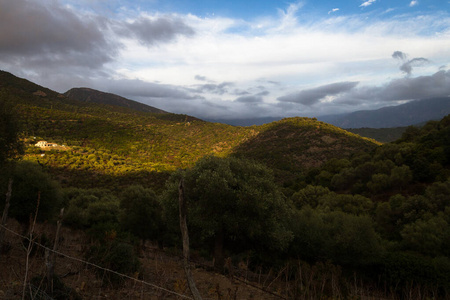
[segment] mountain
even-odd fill
[[[336,115],[331,115],[318,117],[319,120],[329,123],[342,128],[378,128],[401,127],[413,125],[431,120],[439,120],[450,113],[450,97],[439,97],[412,101],[402,105],[385,107],[375,110],[371,110],[357,111],[352,113]]]
[[[221,123],[236,126],[247,126],[262,125],[270,123],[275,121],[279,121],[283,117],[262,117],[258,118],[253,118],[231,119],[220,119],[208,118],[204,118],[204,120],[212,122]]]
[[[146,105],[142,103],[119,96],[114,94],[102,92],[100,91],[88,88],[73,88],[63,94],[67,97],[76,100],[87,102],[97,103],[125,107],[144,112],[155,113],[167,113],[167,112],[151,106]]]

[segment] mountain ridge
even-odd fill
[[[342,128],[384,128],[401,127],[414,125],[432,120],[440,120],[450,113],[450,97],[438,97],[416,100],[396,106],[389,106],[374,110],[362,110],[344,114],[321,116],[317,119]]]
[[[64,93],[66,97],[81,101],[97,103],[102,104],[113,105],[132,109],[143,112],[156,113],[168,113],[168,112],[133,100],[125,98],[115,94],[104,92],[90,88],[84,87],[78,88],[73,88]]]

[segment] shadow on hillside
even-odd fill
[[[319,167],[328,160],[334,158],[347,158],[354,154],[373,150],[377,145],[374,143],[336,127],[313,119],[297,118],[271,123],[268,128],[252,138],[243,143],[234,149],[234,156],[243,157],[254,159],[274,169],[290,172],[299,172],[305,169]]]
[[[131,185],[141,185],[148,188],[151,188],[156,191],[160,191],[164,188],[166,180],[170,177],[170,172],[143,171],[133,172],[128,172],[124,174],[115,175],[109,174],[102,174],[97,171],[87,170],[70,170],[63,168],[45,166],[46,170],[58,181],[65,187],[94,188],[106,188],[115,191],[120,191],[124,188]]]

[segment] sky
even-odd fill
[[[300,116],[309,117],[371,109],[400,104],[413,100],[450,95],[450,0],[313,0],[295,1],[273,0],[235,0],[229,1],[207,0],[184,1],[180,0],[0,0],[0,69],[62,93],[74,87],[87,87],[115,94],[171,112],[185,114],[206,119],[227,119]]]

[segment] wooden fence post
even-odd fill
[[[56,259],[56,252],[58,248],[59,236],[61,226],[64,212],[64,208],[60,209],[60,214],[57,223],[57,228],[56,230],[53,251],[51,251],[47,250],[46,260],[47,272],[47,276],[48,286],[50,286],[50,289],[53,294],[53,283],[54,271]]]
[[[10,178],[8,184],[8,189],[6,195],[6,201],[2,217],[1,224],[3,226],[6,226],[6,224],[8,216],[8,212],[10,205],[10,201],[12,193],[12,188],[13,180],[14,179]],[[3,247],[4,241],[5,229],[2,227],[0,229],[0,251]]]
[[[195,300],[202,300],[202,299],[198,290],[196,287],[190,268],[189,261],[190,257],[189,242],[189,238],[186,217],[187,213],[186,202],[184,198],[184,186],[183,179],[181,179],[179,185],[179,207],[180,227],[182,235],[183,245],[183,256],[184,268],[186,275],[189,288]]]

